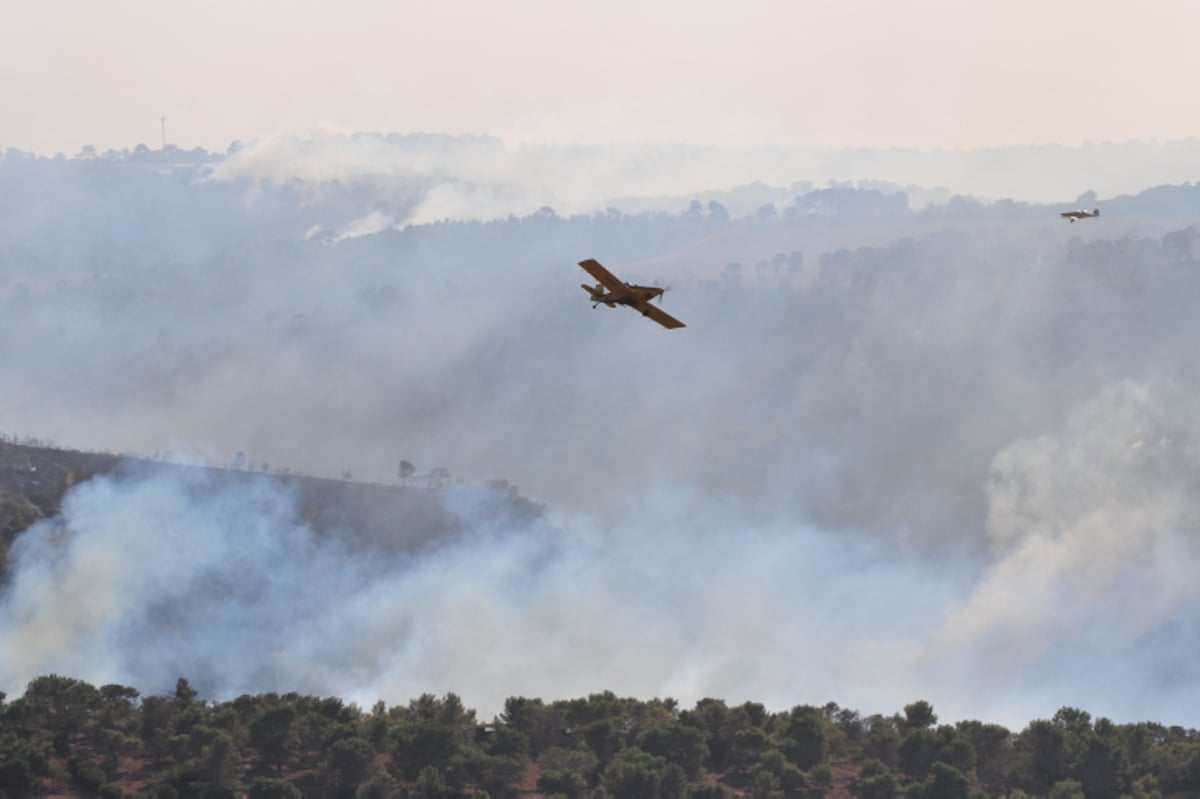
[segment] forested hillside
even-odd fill
[[[435,489],[444,488],[455,479],[444,467],[418,475],[413,464],[399,465],[395,482],[388,484],[355,483],[351,479],[320,478],[269,470],[269,464],[252,464],[240,453],[228,468],[214,468],[125,455],[85,452],[50,446],[42,442],[17,443],[0,439],[0,587],[8,581],[8,553],[20,533],[39,522],[54,522],[63,509],[63,500],[71,488],[98,476],[179,475],[202,486],[200,493],[217,493],[225,486],[244,484],[267,484],[295,495],[296,520],[321,536],[335,538],[344,547],[369,551],[374,557],[411,556],[452,539],[463,532],[464,522],[446,507]],[[521,496],[503,480],[494,480],[485,487],[496,496],[490,507],[496,521],[528,523],[540,517],[543,508]]]
[[[181,677],[170,695],[141,696],[136,688],[113,684],[97,687],[60,675],[33,679],[21,697],[0,699],[0,791],[5,796],[278,797],[536,797],[612,797],[619,799],[751,797],[834,797],[950,799],[981,796],[1121,798],[1200,795],[1200,735],[1194,730],[1148,722],[1121,725],[1068,706],[1017,731],[976,719],[942,724],[930,703],[917,700],[894,714],[865,716],[833,703],[774,712],[751,700],[735,705],[709,697],[686,709],[673,699],[639,700],[605,692],[551,702],[511,696],[495,720],[482,720],[454,694],[421,696],[402,705],[377,703],[368,710],[337,698],[274,693],[242,696],[223,702],[206,701]]]
[[[100,452],[196,452],[195,466],[141,467],[133,460],[8,449],[3,538],[10,546],[0,612],[0,689],[13,693],[39,675],[57,674],[164,695],[181,675],[213,701],[283,690],[359,703],[454,691],[492,717],[513,694],[558,700],[606,687],[623,696],[751,697],[774,709],[836,697],[851,707],[888,708],[924,696],[950,718],[990,718],[1015,728],[1064,704],[1111,718],[1191,725],[1200,594],[1196,584],[1200,407],[1197,219],[1200,191],[1184,169],[1168,184],[1117,196],[1080,181],[1054,205],[851,175],[832,182],[781,166],[758,183],[682,187],[654,175],[666,156],[603,175],[592,153],[502,153],[490,139],[368,136],[230,148],[226,155],[145,149],[48,160],[9,150],[0,161],[1,431]],[[589,308],[577,262],[592,256],[629,281],[671,286],[662,305],[688,327],[668,332],[623,309]],[[1101,217],[1068,224],[1060,211],[1100,206]],[[639,194],[638,201],[603,203],[604,185]],[[671,168],[699,180],[711,174],[682,160]]]
[[[0,0],[0,310],[0,799],[131,796],[149,799],[980,799],[1200,799],[1200,115],[1183,90],[1200,74],[1200,0],[965,3],[878,0],[718,2],[387,2]]]

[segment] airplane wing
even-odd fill
[[[630,292],[627,285],[610,272],[597,261],[593,259],[588,259],[578,263],[582,268],[590,274],[611,293],[619,297],[628,296]]]
[[[635,308],[641,313],[666,328],[672,329],[685,327],[685,324],[668,314],[659,307],[647,302]]]

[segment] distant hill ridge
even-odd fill
[[[181,464],[134,456],[79,451],[43,445],[0,441],[0,585],[8,581],[8,554],[15,538],[35,524],[58,515],[69,489],[95,477],[145,474],[159,472],[201,473],[217,485],[235,481],[272,481],[296,490],[298,516],[319,535],[338,535],[345,543],[391,554],[418,552],[455,537],[464,530],[464,522],[446,507],[437,484],[411,485],[383,485],[298,475]],[[505,481],[496,480],[483,487],[494,496],[488,510],[511,522],[531,521],[543,515],[543,507],[523,497]]]

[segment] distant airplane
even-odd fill
[[[1097,217],[1101,214],[1098,208],[1090,212],[1084,209],[1080,209],[1061,213],[1062,217],[1067,219],[1072,223],[1079,219],[1084,219]]]
[[[579,262],[580,266],[599,282],[594,288],[582,283],[582,288],[589,293],[594,307],[602,303],[611,308],[617,305],[627,305],[666,328],[682,328],[686,325],[649,302],[656,297],[661,298],[666,289],[657,287],[628,284],[620,280],[593,258]]]

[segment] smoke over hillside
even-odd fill
[[[549,205],[562,215],[600,211],[615,205],[623,210],[683,210],[692,196],[721,200],[737,215],[748,214],[767,202],[792,200],[798,184],[883,182],[906,187],[915,208],[948,197],[949,193],[1040,202],[1072,200],[1085,186],[1107,197],[1200,177],[1194,166],[1200,156],[1200,140],[1087,144],[1081,147],[1047,146],[966,151],[959,150],[778,148],[736,149],[670,143],[597,146],[510,145],[491,137],[452,137],[436,135],[325,134],[308,137],[276,137],[239,145],[212,169],[214,180],[268,179],[281,183],[296,179],[311,187],[336,182],[387,196],[402,212],[397,221],[414,223],[523,216]],[[780,187],[772,197],[766,186]],[[760,192],[743,191],[757,184]]]
[[[470,533],[420,556],[379,559],[314,539],[270,481],[214,491],[147,475],[80,485],[64,518],[19,536],[0,626],[0,691],[49,670],[161,689],[181,674],[216,693],[292,689],[392,700],[451,689],[489,713],[508,695],[568,696],[595,690],[764,700],[776,706],[831,700],[873,712],[925,697],[947,718],[1027,719],[1072,703],[1112,717],[1173,719],[1197,684],[1190,643],[1195,637],[1197,415],[1195,229],[1168,220],[1195,207],[1195,187],[1104,201],[1104,217],[1068,226],[1049,207],[963,200],[918,212],[886,191],[848,188],[807,193],[745,218],[708,205],[670,214],[536,212],[499,220],[391,226],[431,193],[408,178],[384,184],[258,180],[241,153],[198,173],[96,162],[0,161],[0,173],[30,197],[24,223],[4,228],[0,394],[6,428],[78,446],[149,453],[183,446],[222,463],[242,451],[254,462],[391,481],[401,459],[477,481],[501,476],[549,507],[549,520],[500,527],[469,486],[445,496]],[[626,310],[589,309],[575,262],[594,256],[630,281],[672,284],[664,306],[689,327],[667,332]],[[56,202],[38,210],[39,185],[56,188]]]

